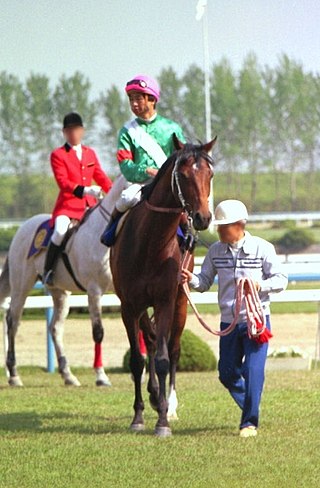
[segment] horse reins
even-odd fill
[[[235,312],[235,316],[231,324],[225,330],[213,330],[204,320],[197,309],[192,299],[188,283],[186,282],[181,285],[196,316],[201,325],[211,334],[222,337],[231,333],[237,325],[240,314],[243,301],[244,299],[247,317],[248,335],[250,339],[254,339],[259,343],[267,342],[272,335],[266,327],[266,322],[261,302],[256,288],[252,279],[248,277],[244,277],[237,280]],[[182,262],[182,268],[188,268],[192,254],[187,250]]]
[[[152,205],[148,200],[145,200],[145,204],[148,209],[156,212],[163,213],[175,213],[179,214],[183,213],[184,210],[181,208],[174,208],[160,207]]]
[[[186,201],[182,192],[180,183],[179,178],[178,168],[182,157],[182,153],[176,160],[171,174],[171,189],[174,196],[175,196],[175,187],[176,185],[178,199],[180,204],[181,204],[181,208],[174,208],[160,207],[152,205],[148,200],[145,200],[146,207],[150,210],[162,213],[177,213],[177,214],[181,213],[186,212],[188,216],[189,225],[191,228],[192,220],[192,216],[191,212],[186,208],[190,205]],[[202,157],[207,161],[209,165],[212,165],[213,163],[210,157],[207,155]]]

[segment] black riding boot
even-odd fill
[[[43,277],[43,284],[49,286],[53,286],[54,271],[58,255],[59,255],[61,248],[61,246],[57,246],[52,242],[50,242],[47,252],[45,261]]]

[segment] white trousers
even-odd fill
[[[51,240],[55,245],[60,246],[67,231],[70,224],[70,218],[64,215],[60,215],[56,217],[55,222],[54,230],[52,235]]]

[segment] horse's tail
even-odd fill
[[[6,298],[10,296],[10,289],[9,268],[9,261],[7,256],[0,278],[0,306],[1,306]]]

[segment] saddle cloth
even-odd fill
[[[48,247],[49,242],[53,232],[53,228],[50,225],[50,219],[47,219],[39,225],[35,233],[28,253],[27,258],[29,258],[39,253],[44,249]]]
[[[50,226],[50,219],[47,219],[40,224],[37,229],[34,236],[28,253],[27,258],[29,258],[39,253],[48,247],[54,228]],[[77,231],[80,226],[86,221],[90,213],[89,209],[84,216],[81,221],[75,219],[71,219],[69,227],[65,236],[62,242],[61,247],[64,249],[72,234]]]

